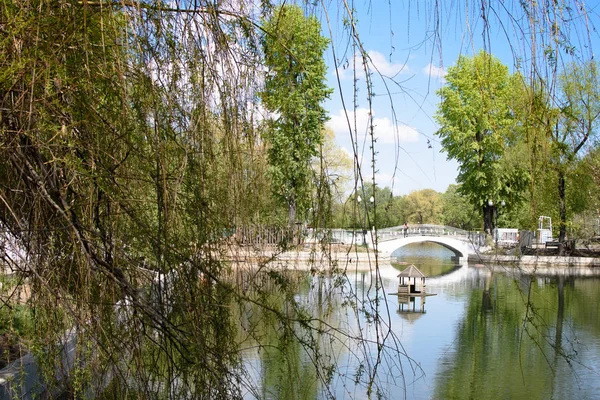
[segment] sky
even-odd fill
[[[438,128],[434,118],[439,98],[435,93],[444,83],[444,76],[449,66],[453,65],[461,54],[471,56],[484,48],[498,58],[514,72],[519,59],[516,55],[525,54],[529,45],[526,32],[517,30],[506,15],[521,12],[508,7],[520,7],[500,2],[504,16],[491,9],[496,19],[489,17],[485,30],[479,9],[469,10],[469,3],[440,2],[437,9],[429,8],[433,2],[396,2],[356,1],[354,4],[360,38],[370,58],[372,68],[393,79],[381,79],[377,73],[373,75],[374,98],[372,103],[376,142],[376,182],[378,186],[392,188],[395,195],[405,195],[417,190],[430,188],[444,193],[450,184],[456,183],[458,164],[446,156],[435,133]],[[337,61],[329,50],[325,57],[329,67],[327,83],[335,91],[325,105],[331,117],[326,125],[335,132],[337,144],[349,154],[353,154],[352,141],[344,108],[352,121],[356,116],[358,137],[356,142],[365,184],[370,183],[371,171],[370,141],[366,135],[369,105],[367,100],[364,73],[357,73],[358,100],[354,112],[353,69],[353,49],[344,30],[344,12],[337,9],[333,1],[328,7],[329,25],[324,12],[320,15],[324,35],[331,38]],[[359,57],[355,64],[361,68]],[[579,32],[567,32],[572,36]]]
[[[384,4],[367,9],[368,4],[356,4],[360,37],[369,56],[372,69],[390,78],[381,79],[375,71],[372,78],[375,96],[372,102],[376,157],[375,169],[377,186],[392,188],[395,195],[405,195],[417,190],[430,188],[442,193],[456,180],[458,165],[453,161],[448,161],[434,133],[438,129],[434,117],[438,100],[436,92],[444,82],[445,64],[440,61],[439,50],[431,39],[427,39],[427,20],[425,16],[410,18],[411,27],[406,26],[408,9],[392,8],[391,13],[394,17],[390,19],[390,6]],[[370,137],[366,134],[369,108],[366,92],[365,79],[360,57],[353,60],[353,50],[344,32],[341,19],[330,16],[334,47],[338,63],[334,63],[331,52],[327,53],[328,71],[328,84],[335,91],[325,106],[331,117],[326,125],[335,132],[337,144],[349,154],[354,154],[343,102],[339,96],[343,95],[347,113],[353,125],[356,116],[358,134],[357,147],[364,179],[370,182],[371,170]],[[354,112],[353,67],[356,61],[358,85],[357,108]],[[328,28],[324,24],[323,34],[328,35]]]

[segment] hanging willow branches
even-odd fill
[[[76,398],[93,389],[119,397],[168,398],[236,398],[247,392],[260,396],[241,358],[241,343],[256,342],[258,347],[276,349],[296,362],[308,360],[320,390],[333,396],[330,386],[335,368],[334,348],[345,348],[356,360],[354,381],[367,386],[367,394],[381,394],[377,371],[382,364],[402,363],[400,345],[391,333],[374,256],[374,294],[362,303],[352,291],[344,300],[369,321],[353,333],[334,320],[336,302],[323,300],[342,290],[343,280],[313,281],[319,292],[320,316],[311,316],[305,303],[295,295],[303,279],[264,268],[272,255],[290,246],[287,235],[269,255],[240,247],[234,234],[237,227],[287,229],[289,210],[272,196],[268,146],[262,139],[267,117],[259,100],[265,74],[261,42],[278,42],[265,20],[279,9],[269,2],[222,2],[84,1],[6,0],[0,6],[0,228],[3,236],[2,265],[18,275],[30,287],[35,336],[32,345],[50,386],[58,368],[64,366],[59,348],[65,337],[76,346],[77,366],[69,371],[68,389]],[[370,61],[360,39],[352,5],[344,2],[339,9],[348,21],[348,38],[359,51],[368,85],[367,102],[373,97]],[[329,188],[315,187],[313,181],[302,192],[318,191],[317,204],[304,204],[311,218],[326,228],[330,206]],[[243,278],[234,274],[234,259],[251,257],[255,265]],[[528,14],[533,28],[537,23],[534,11],[547,17],[557,10],[536,8],[531,4],[512,12]],[[558,39],[548,45],[547,56],[558,61],[558,53],[574,51]],[[373,187],[377,161],[372,122],[370,117],[371,179]],[[354,150],[357,193],[364,187],[357,144]],[[278,330],[278,338],[270,337],[250,315]],[[357,140],[356,124],[348,120],[354,144]],[[531,65],[531,75],[539,75],[539,61]],[[483,6],[480,16],[489,17],[490,9]],[[303,181],[318,174],[301,173]],[[300,349],[291,344],[292,338],[302,345]],[[367,337],[374,324],[374,339]]]

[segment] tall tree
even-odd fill
[[[246,113],[225,104],[215,113],[217,101],[206,99],[222,87],[231,88],[221,100],[243,99],[238,83],[242,77],[222,72],[231,70],[231,44],[220,41],[203,42],[213,31],[188,29],[191,15],[167,13],[159,7],[138,8],[135,3],[107,5],[103,2],[51,2],[31,0],[7,0],[0,4],[0,219],[4,231],[29,258],[11,266],[19,276],[27,277],[33,295],[29,303],[36,317],[34,347],[45,353],[39,357],[52,376],[63,362],[57,349],[66,331],[77,333],[77,364],[88,371],[79,376],[100,376],[97,365],[114,365],[113,386],[128,386],[126,370],[134,371],[136,384],[172,380],[175,371],[183,376],[176,390],[166,382],[162,389],[140,389],[140,397],[162,396],[157,391],[169,391],[169,397],[235,397],[228,379],[235,356],[229,313],[222,307],[204,307],[207,300],[224,305],[232,291],[206,284],[202,277],[220,278],[221,262],[213,262],[210,256],[231,214],[239,205],[234,197],[251,198],[242,186],[253,170],[241,168],[235,157],[243,153],[238,149],[252,148],[252,129],[237,118]],[[168,303],[145,294],[153,277],[171,276]],[[233,28],[215,15],[215,31],[232,33],[228,40],[235,40]],[[73,379],[72,397],[81,397],[89,382]],[[95,343],[94,361],[86,360],[87,345]],[[219,58],[218,69],[209,63],[206,53]],[[213,166],[222,153],[229,162]],[[195,35],[194,40],[182,40],[186,34]]]
[[[600,79],[596,62],[591,61],[584,65],[569,64],[564,72],[560,75],[559,80],[561,92],[560,119],[551,132],[552,149],[551,161],[557,173],[557,184],[559,211],[559,253],[564,254],[564,248],[563,244],[566,238],[566,226],[568,206],[567,201],[567,177],[576,164],[577,158],[588,150],[586,146],[597,135],[597,131],[600,121]]]
[[[497,59],[488,53],[482,51],[473,57],[460,56],[455,66],[449,68],[446,78],[447,84],[437,93],[441,98],[436,118],[441,128],[436,132],[449,159],[456,159],[459,163],[459,174],[456,181],[461,184],[459,192],[467,198],[470,203],[482,210],[484,218],[484,230],[489,233],[493,230],[497,211],[496,204],[505,198],[526,188],[528,180],[526,171],[518,166],[510,169],[502,167],[502,158],[506,150],[514,140],[516,121],[510,106],[515,80],[508,72],[508,68]]]
[[[352,174],[352,160],[349,155],[338,146],[335,140],[335,133],[329,127],[323,130],[323,142],[319,146],[319,156],[312,158],[312,167],[315,178],[315,188],[311,203],[311,212],[308,219],[313,227],[325,227],[330,228],[332,223],[339,224],[340,212],[344,212],[343,207],[339,207],[345,198],[345,191],[350,182]]]
[[[326,67],[323,56],[329,41],[321,35],[320,23],[314,16],[306,17],[298,6],[285,5],[276,8],[263,28],[265,33],[262,43],[267,71],[265,79],[265,86],[260,96],[266,109],[276,116],[270,121],[264,135],[269,145],[268,154],[271,169],[274,193],[287,205],[289,212],[288,216],[289,224],[296,223],[296,214],[309,208],[310,198],[311,158],[317,156],[322,139],[324,124],[327,118],[322,103],[331,93],[325,83]]]

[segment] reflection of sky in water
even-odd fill
[[[416,313],[398,313],[399,305],[398,296],[392,295],[387,295],[386,300],[390,315],[391,329],[398,337],[406,354],[414,360],[418,367],[413,370],[408,362],[403,358],[395,361],[402,361],[406,388],[406,399],[429,398],[433,395],[433,379],[436,368],[440,361],[440,355],[446,352],[452,345],[456,333],[455,326],[463,319],[465,306],[464,299],[456,299],[454,295],[446,293],[442,290],[443,286],[432,285],[428,279],[427,284],[427,291],[438,295],[425,297],[424,314]],[[390,265],[380,267],[386,293],[393,293],[397,292],[399,270]],[[391,383],[386,386],[393,398],[403,398],[403,383],[399,380],[396,385]],[[415,302],[415,309],[420,311],[421,298],[416,297]],[[400,375],[400,371],[385,366],[392,375]],[[370,338],[375,339],[373,334]],[[411,311],[413,306],[409,305]]]
[[[467,309],[480,301],[483,289],[490,284],[491,274],[488,268],[457,266],[449,258],[454,254],[441,246],[427,244],[408,246],[395,253],[407,264],[394,266],[381,264],[378,272],[386,295],[380,306],[381,317],[399,339],[399,349],[414,361],[410,363],[406,357],[390,351],[384,358],[379,368],[379,383],[384,389],[383,397],[391,399],[433,399],[439,389],[439,373],[443,374],[442,381],[462,372],[455,369],[454,361],[460,353],[469,354],[473,349],[460,349],[466,342],[456,335],[469,318],[481,318],[476,316],[468,317]],[[565,318],[564,340],[576,351],[585,351],[579,359],[584,365],[575,364],[576,372],[582,380],[577,379],[564,363],[559,366],[560,376],[556,377],[554,393],[560,398],[575,386],[579,385],[578,393],[590,399],[590,393],[600,394],[600,382],[597,378],[600,361],[600,334],[592,329],[598,324],[598,312],[590,312],[583,326],[577,326],[566,307]],[[399,297],[389,294],[397,291],[398,272],[414,263],[418,268],[440,274],[427,279],[427,292],[437,294],[425,298],[424,314],[399,314]],[[339,337],[341,344],[336,347],[340,377],[333,380],[331,388],[336,398],[366,398],[365,388],[352,386],[359,360],[366,360],[365,349],[346,338]],[[363,315],[357,320],[354,313],[338,301],[335,305],[335,312],[330,321],[342,330],[374,340],[377,334],[373,325],[367,324]],[[348,273],[347,280],[359,300],[373,298],[374,290],[374,271]],[[526,279],[512,285],[511,278],[496,274],[503,286],[503,290],[493,291],[494,307],[504,308],[508,295],[515,299],[516,288],[526,287]],[[556,287],[555,280],[538,278],[535,282],[536,290],[545,291],[551,299],[555,298]],[[572,302],[574,297],[586,295],[576,290],[582,283],[600,286],[600,280],[596,279],[589,281],[575,280],[567,298]],[[504,359],[497,363],[493,359],[503,355],[483,354],[482,358],[491,357],[492,369],[505,368]],[[309,303],[315,302],[315,284],[313,280],[312,290],[300,296]],[[593,307],[597,311],[595,299],[579,300],[578,307]],[[540,366],[540,379],[547,380],[552,371],[548,366]],[[366,350],[371,358],[376,354],[376,347],[372,343]],[[499,390],[503,389],[492,385],[502,385],[491,379],[486,384]],[[420,310],[420,298],[415,298],[415,309]],[[387,344],[392,347],[393,343],[389,338]],[[525,388],[521,395],[528,397]],[[507,329],[520,329],[519,325]],[[447,370],[451,374],[446,378]],[[524,384],[518,381],[517,386]]]

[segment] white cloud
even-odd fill
[[[419,138],[419,134],[416,129],[407,125],[395,124],[387,117],[377,118],[379,117],[373,117],[374,134],[380,144],[391,144],[399,142],[416,142]],[[337,115],[333,115],[327,124],[337,135],[343,136],[349,133],[348,123],[345,115],[344,110],[340,110]],[[356,126],[357,134],[359,139],[364,138],[368,133],[369,111],[365,108],[360,108],[356,110]],[[353,130],[354,124],[355,112],[348,111],[348,117]]]
[[[394,77],[400,74],[406,74],[411,72],[409,66],[403,63],[390,62],[388,57],[385,56],[381,53],[374,50],[367,51],[369,62],[369,71],[375,74],[379,73],[387,77]],[[338,71],[341,79],[352,79],[353,76],[352,69],[356,67],[357,78],[364,78],[363,58],[358,53],[355,56],[355,63],[353,63],[351,59],[345,66],[338,68]]]
[[[408,125],[400,124],[397,127],[397,132],[399,140],[399,141],[404,142],[417,142],[419,137],[419,132],[414,128]]]
[[[430,63],[422,69],[423,73],[428,76],[432,78],[440,78],[442,81],[448,72],[442,67],[439,67],[434,65]]]
[[[396,189],[399,185],[399,181],[398,176],[393,176],[389,173],[379,172],[375,175],[376,184],[380,187],[387,187]]]
[[[368,54],[374,67],[382,74],[387,76],[392,77],[398,74],[405,74],[410,72],[408,65],[399,63],[393,63],[389,62],[387,58],[382,54],[376,51],[369,51]]]

